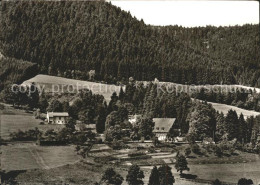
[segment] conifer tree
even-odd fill
[[[154,166],[151,172],[149,179],[148,185],[159,185],[160,184],[159,179],[159,172],[156,166]]]

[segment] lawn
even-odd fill
[[[260,182],[260,170],[259,168],[260,164],[260,160],[259,158],[257,162],[242,163],[230,164],[214,164],[188,165],[191,170],[187,173],[197,175],[199,179],[214,180],[218,178],[218,179],[226,182],[233,183],[237,183],[240,178],[248,178],[252,179],[255,184],[259,184]],[[177,173],[174,168],[173,172],[177,175]]]
[[[9,135],[13,132],[17,132],[19,130],[25,131],[31,129],[35,129],[35,127],[38,127],[40,131],[45,131],[49,129],[59,130],[65,127],[63,126],[65,125],[41,125],[39,124],[41,120],[38,120],[33,117],[32,114],[25,114],[23,115],[1,115],[0,117],[1,133],[1,137],[4,139],[10,139]]]
[[[13,132],[17,132],[18,130],[25,131],[31,129],[35,129],[35,127],[39,128],[39,130],[43,131],[43,132],[49,129],[59,130],[65,127],[63,126],[65,125],[47,125],[49,124],[44,125],[40,125],[41,120],[37,119],[35,119],[31,113],[27,113],[23,110],[15,109],[11,106],[5,105],[5,106],[4,110],[1,110],[0,115],[0,134],[3,139],[10,139],[9,135]]]
[[[77,162],[79,158],[75,151],[75,146],[71,145],[72,146],[39,146],[32,142],[14,142],[1,147],[1,169],[6,171],[15,170],[41,169],[49,169]]]
[[[108,101],[109,101],[111,96],[113,92],[117,92],[117,94],[119,94],[120,88],[120,86],[105,84],[94,82],[86,81],[71,79],[60,77],[45,75],[38,75],[22,83],[25,84],[30,84],[33,82],[38,85],[40,89],[44,89],[45,92],[49,92],[54,93],[52,92],[59,93],[72,92],[77,93],[78,89],[87,88],[91,90],[94,94],[102,94],[107,102]]]
[[[93,184],[101,179],[102,174],[107,167],[112,167],[125,178],[126,177],[129,166],[125,165],[121,166],[117,164],[116,165],[103,163],[86,162],[79,161],[79,157],[75,154],[73,146],[49,147],[36,146],[35,144],[29,143],[21,143],[23,144],[13,143],[15,144],[2,147],[5,152],[3,152],[2,168],[15,168],[20,167],[17,169],[30,169],[39,168],[36,170],[30,170],[24,173],[21,173],[17,178],[18,182],[36,184],[40,182],[53,183],[55,184],[63,182],[71,184]],[[217,164],[198,164],[194,162],[189,162],[190,171],[183,173],[195,175],[197,176],[197,181],[190,181],[180,178],[179,173],[175,169],[174,164],[169,164],[172,168],[172,172],[178,185],[187,185],[208,184],[203,182],[208,182],[216,179],[217,178],[225,182],[236,183],[241,177],[251,178],[256,183],[260,181],[260,172],[259,170],[260,160],[259,156],[254,154],[242,153],[239,157],[242,161],[246,161],[246,163],[236,163],[237,161],[231,157],[222,160],[233,162],[231,163]],[[145,160],[143,165],[152,165],[140,167],[144,170],[145,176],[144,182],[147,184],[149,179],[150,172],[154,164],[161,164],[166,162],[162,159],[152,159],[154,158]],[[94,145],[91,155],[92,156],[96,154],[102,154],[94,157],[110,155],[114,156],[109,147],[104,144]],[[6,160],[12,161],[10,166],[5,164]],[[198,157],[192,160],[202,161],[202,157]],[[130,161],[134,164],[136,163],[140,165],[140,160],[138,161]],[[87,157],[86,161],[91,161],[92,158]],[[28,158],[32,160],[23,160]],[[167,153],[159,153],[164,155]],[[62,166],[67,163],[69,165]],[[127,184],[124,180],[123,184]]]
[[[6,145],[1,146],[1,169],[9,171],[12,170],[17,170],[40,169],[48,169],[56,167],[63,165],[74,163],[80,159],[76,154],[75,150],[75,146],[47,146],[49,147],[35,145],[35,142],[10,142]],[[37,127],[43,132],[50,129],[58,130],[64,128],[64,125],[40,125],[40,120],[35,119],[32,114],[24,112],[23,110],[14,109],[6,104],[4,110],[1,110],[0,118],[1,134],[2,139],[10,139],[9,134],[13,132],[17,132],[19,130],[25,131]]]

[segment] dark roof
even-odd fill
[[[48,112],[46,113],[50,116],[48,117],[58,117],[59,116],[63,117],[67,117],[70,115],[66,112]]]
[[[153,132],[156,133],[168,133],[172,127],[176,119],[177,118],[153,118],[153,120],[155,123],[154,129]]]

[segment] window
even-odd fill
[[[160,128],[163,130],[164,130],[164,127]]]
[[[61,120],[61,117],[59,117],[59,120]]]
[[[159,130],[159,127],[155,128],[158,130]]]

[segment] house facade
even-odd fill
[[[66,124],[67,122],[67,120],[69,116],[67,112],[47,112],[47,122],[50,124]]]
[[[170,130],[173,126],[175,121],[176,121],[176,118],[153,118],[153,120],[155,124],[153,132],[160,142],[161,141],[165,141],[169,138],[167,136]]]

